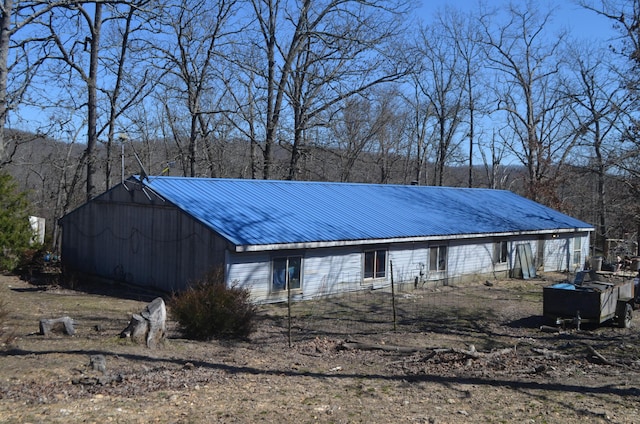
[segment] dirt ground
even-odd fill
[[[401,294],[421,315],[403,319],[408,303],[399,303],[398,327],[337,326],[344,318],[327,319],[329,307],[307,311],[308,305],[296,305],[290,347],[286,307],[280,306],[261,307],[258,329],[250,340],[237,342],[196,342],[183,339],[170,321],[168,338],[159,348],[149,349],[118,337],[133,313],[139,313],[152,298],[143,293],[99,290],[89,287],[73,290],[33,285],[12,276],[0,276],[0,296],[10,313],[0,332],[6,343],[0,347],[0,423],[201,423],[582,423],[640,423],[640,311],[636,311],[635,323],[628,330],[610,325],[561,329],[542,327],[542,288],[564,277],[557,275],[529,280],[482,281],[463,287],[446,287]],[[76,323],[76,335],[39,335],[39,319],[71,316]],[[106,371],[94,371],[89,364],[93,355],[105,355]]]

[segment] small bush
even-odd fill
[[[209,340],[213,338],[224,339],[240,339],[248,337],[255,329],[256,306],[250,302],[250,294],[248,290],[234,286],[226,288],[222,272],[215,271],[202,280],[193,284],[185,291],[173,295],[169,302],[170,315],[177,321],[185,337],[198,340]]]

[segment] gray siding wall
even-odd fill
[[[143,286],[150,286],[169,292],[183,288],[189,282],[199,278],[216,266],[223,266],[226,241],[175,207],[149,193],[151,200],[132,185],[130,192],[119,186],[70,214],[63,221],[63,244],[62,259],[66,269]]]

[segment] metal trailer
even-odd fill
[[[559,283],[543,288],[543,316],[557,325],[575,324],[579,329],[580,323],[591,323],[600,324],[613,319],[618,326],[625,328],[630,328],[638,278],[634,280],[630,279],[617,282],[600,281],[600,276],[593,271],[580,271],[573,282],[567,282]]]

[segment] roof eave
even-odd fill
[[[591,227],[585,227],[583,228],[568,228],[524,231],[487,233],[467,234],[456,234],[429,236],[388,238],[378,239],[342,240],[305,242],[281,243],[254,245],[235,245],[235,253],[287,250],[295,250],[352,246],[424,242],[495,237],[504,237],[528,235],[547,235],[563,233],[590,232],[595,230]]]

